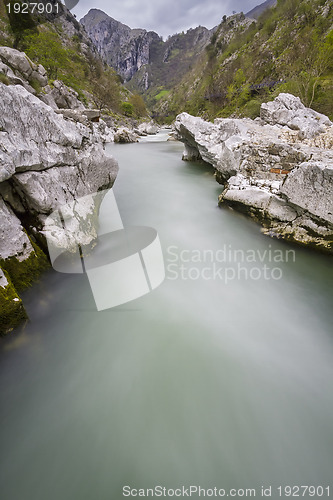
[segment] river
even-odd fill
[[[166,141],[166,133],[161,133],[137,144],[109,145],[107,150],[118,159],[121,169],[113,189],[124,226],[150,226],[158,231],[166,267],[166,280],[153,291],[131,302],[98,312],[86,276],[47,272],[37,284],[22,295],[31,320],[24,329],[1,340],[1,500],[121,500],[124,486],[135,489],[159,486],[171,489],[193,486],[231,490],[253,488],[259,498],[262,488],[272,487],[272,498],[280,498],[277,487],[287,485],[330,486],[333,496],[333,345],[331,287],[333,274],[330,258],[262,236],[258,225],[233,211],[216,207],[221,188],[214,179],[212,170],[206,165],[181,162],[182,144]],[[108,218],[106,202],[102,207],[101,218]]]

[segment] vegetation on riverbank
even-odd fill
[[[114,70],[103,63],[91,41],[87,36],[82,27],[73,16],[64,15],[42,22],[31,22],[26,28],[25,23],[22,29],[18,31],[20,15],[15,14],[15,27],[7,14],[5,7],[1,4],[0,17],[0,45],[14,47],[26,53],[33,62],[43,65],[46,69],[50,85],[55,80],[60,80],[77,92],[80,99],[86,106],[90,100],[94,106],[106,114],[124,116],[128,116],[128,110],[124,111],[123,102],[129,102],[132,111],[131,116],[138,118],[147,116],[147,110],[141,96],[135,95],[123,86],[121,79]],[[21,15],[22,20],[25,15]]]
[[[242,14],[223,19],[211,39],[204,54],[194,67],[173,90],[169,95],[159,100],[156,111],[170,122],[182,111],[212,119],[216,117],[243,116],[254,118],[258,116],[261,103],[273,99],[281,92],[288,92],[300,97],[304,104],[333,118],[332,96],[333,92],[333,8],[330,0],[278,0],[277,6],[262,13],[257,22],[245,23]]]
[[[27,317],[22,301],[18,295],[6,271],[0,267],[0,309],[1,313],[0,318],[0,335],[4,335],[20,324],[23,320],[27,319]]]
[[[44,253],[35,243],[31,242],[34,250],[27,259],[20,261],[17,257],[13,256],[9,258],[0,260],[0,278],[3,271],[4,275],[2,279],[8,281],[4,287],[0,280],[0,308],[1,312],[0,321],[0,335],[6,334],[15,327],[19,325],[23,320],[28,318],[21,299],[18,293],[31,286],[41,274],[44,271],[50,267],[49,260]]]

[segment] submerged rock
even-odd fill
[[[211,123],[184,113],[178,116],[175,123],[176,136],[185,144],[184,160],[202,160],[211,164],[216,170],[216,178],[225,188],[219,199],[219,204],[224,204],[243,212],[254,218],[263,225],[263,231],[272,236],[276,236],[331,252],[333,237],[333,154],[331,141],[333,126],[328,118],[304,107],[299,99],[287,94],[281,94],[273,102],[262,105],[261,119],[217,119]]]

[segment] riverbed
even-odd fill
[[[331,286],[333,276],[331,258],[263,236],[258,225],[231,210],[218,208],[217,199],[222,189],[215,181],[213,171],[208,165],[181,161],[183,144],[166,141],[167,133],[163,132],[136,144],[108,145],[107,150],[119,161],[120,171],[113,190],[124,227],[147,226],[157,230],[164,258],[166,278],[160,286],[135,300],[98,312],[87,277],[50,271],[22,297],[31,321],[24,328],[2,340],[0,353],[2,430],[1,435],[1,500],[121,500],[124,486],[136,489],[160,486],[173,489],[195,485],[208,489],[254,489],[259,497],[262,487],[272,487],[272,498],[279,498],[278,486],[290,485],[331,486],[333,458],[333,348]],[[108,198],[101,208],[101,224],[108,221]]]

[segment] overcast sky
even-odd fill
[[[81,19],[90,9],[95,8],[102,10],[115,19],[133,28],[142,28],[154,31],[165,38],[169,35],[201,25],[205,26],[209,29],[219,24],[224,14],[231,15],[233,11],[245,13],[265,0],[120,0],[116,1],[104,0],[80,0],[76,7],[72,11],[77,17],[77,19]]]

